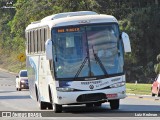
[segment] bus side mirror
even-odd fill
[[[53,59],[52,48],[52,43],[51,39],[48,39],[45,44],[46,52],[46,59],[48,60],[52,60]]]
[[[127,33],[123,32],[122,31],[122,35],[121,35],[124,47],[124,51],[127,52],[131,52],[131,47],[129,37]]]

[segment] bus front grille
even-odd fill
[[[83,94],[79,96],[78,95],[77,102],[84,102],[93,101],[97,101],[106,99],[106,95],[103,93],[94,93],[90,94]]]

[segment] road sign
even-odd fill
[[[25,54],[21,53],[20,53],[17,57],[20,62],[24,62],[26,59],[26,58]]]

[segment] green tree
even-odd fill
[[[55,2],[54,9],[57,13],[60,12],[67,12],[82,11],[88,11],[86,10],[93,11],[97,11],[98,13],[97,8],[101,7],[96,0],[65,0],[65,3],[64,0],[58,0]]]
[[[160,45],[159,37],[160,39],[160,16],[157,14],[160,14],[160,8],[154,5],[146,8],[144,8],[130,14],[127,20],[123,21],[122,26],[121,28],[125,30],[129,33],[131,41],[132,49],[132,54],[127,58],[131,58],[126,60],[132,60],[127,62],[130,70],[132,74],[130,75],[134,76],[138,76],[138,79],[141,79],[142,82],[146,82],[144,81],[149,77],[155,76],[154,75],[154,65],[156,62],[156,57],[160,50],[159,43]],[[137,79],[136,77],[132,79]],[[143,76],[143,78],[140,77]]]
[[[37,21],[48,15],[53,14],[53,6],[52,8],[53,2],[41,0],[37,1],[38,0],[17,0],[17,2],[14,6],[16,7],[16,13],[12,21],[10,21],[8,25],[11,27],[11,33],[12,33],[14,37],[13,41],[15,50],[16,49],[19,48],[20,51],[25,49],[25,29],[31,22],[36,21]]]
[[[47,1],[42,0],[36,1],[38,0],[17,0],[17,2],[14,6],[16,7],[16,13],[13,20],[7,25],[9,25],[11,29],[11,33],[12,33],[14,37],[13,42],[14,44],[14,48],[16,48],[19,46],[20,48],[24,48],[25,34],[25,29],[27,25],[34,21],[36,21],[40,20],[45,17],[49,15],[61,12],[70,11],[89,10],[94,10],[98,5],[96,1],[92,0],[76,0],[78,1],[72,0],[65,0],[65,3],[64,0],[56,0],[58,1],[46,0]],[[23,44],[18,44],[21,42]]]
[[[8,52],[9,49],[9,54],[12,47],[12,39],[13,37],[11,33],[10,35],[10,27],[8,26],[8,22],[13,19],[14,16],[16,11],[15,10],[14,8],[11,8],[16,1],[17,0],[14,0],[11,2],[5,0],[1,0],[0,3],[0,16],[1,14],[0,19],[0,46],[1,48],[6,50]]]

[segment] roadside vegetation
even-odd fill
[[[126,93],[129,94],[142,95],[151,95],[151,88],[152,84],[141,84],[137,83],[139,84],[131,83],[127,83],[126,86]]]
[[[12,52],[7,54],[3,54],[3,50],[0,50],[0,68],[2,68],[7,70],[11,72],[18,73],[20,69],[26,69],[26,65],[25,62],[20,62],[17,57],[18,55],[18,53],[16,52]]]

